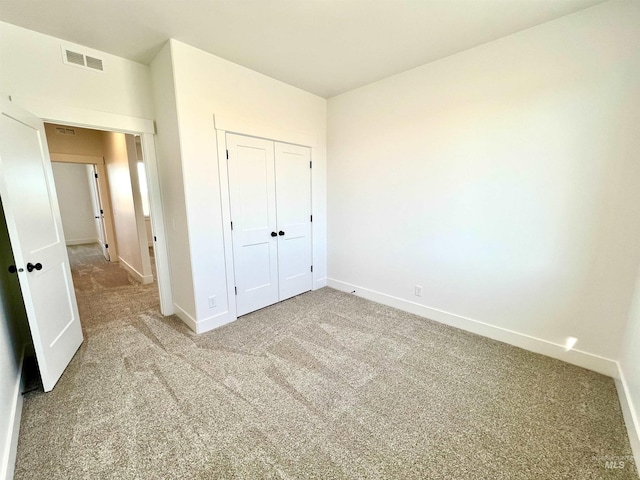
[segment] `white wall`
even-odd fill
[[[0,91],[12,95],[16,103],[28,108],[35,103],[51,103],[65,106],[146,118],[153,118],[149,70],[147,66],[112,55],[94,50],[6,23],[0,21]],[[89,53],[103,60],[104,72],[93,71],[62,63],[62,45],[68,46],[82,53]]]
[[[92,168],[88,165],[64,163],[52,163],[57,195],[61,213],[64,233],[67,245],[71,245],[98,242],[98,234],[94,217],[95,213],[87,170]]]
[[[14,103],[41,116],[44,120],[77,119],[80,124],[84,118],[101,121],[101,125],[120,125],[124,122],[120,116],[128,116],[143,119],[153,119],[153,103],[151,95],[150,72],[148,66],[32,31],[0,21],[0,91],[12,96]],[[104,72],[91,71],[62,63],[63,46],[103,59]],[[89,151],[75,152],[65,148],[61,153],[92,155]],[[112,256],[117,258],[116,245],[112,242],[110,249]]]
[[[15,459],[15,449],[17,445],[17,430],[19,423],[21,408],[20,385],[21,373],[20,369],[23,344],[27,338],[26,327],[26,317],[16,274],[10,274],[5,267],[14,263],[3,210],[0,203],[0,266],[0,328],[0,406],[0,472],[0,479],[6,473],[12,472]],[[11,474],[6,477],[11,479]]]
[[[179,131],[180,151],[172,151],[173,158],[181,158],[180,169],[176,160],[173,167],[175,175],[163,180],[171,184],[166,190],[185,193],[186,224],[179,216],[182,212],[182,205],[178,205],[168,221],[170,230],[174,221],[182,239],[189,242],[195,305],[183,308],[190,317],[205,330],[230,321],[226,282],[225,249],[223,238],[222,209],[217,144],[212,117],[238,120],[239,124],[261,127],[266,126],[284,137],[302,134],[311,139],[315,148],[313,177],[314,225],[314,273],[318,279],[326,277],[325,234],[326,104],[325,100],[172,39],[169,53],[166,48],[155,62],[154,81],[161,82],[155,75],[168,75],[170,59],[172,63],[178,125],[172,125],[173,136]],[[158,93],[167,94],[172,90],[168,81],[159,87]],[[215,295],[217,305],[213,308],[208,307],[208,297]],[[188,258],[184,246],[182,260]],[[167,105],[167,112],[173,109],[173,105]],[[159,139],[162,137],[159,120]],[[163,101],[156,97],[156,105]],[[231,246],[226,246],[229,256]]]
[[[108,132],[103,132],[103,145],[105,161],[108,174],[111,204],[115,227],[115,233],[118,246],[118,258],[122,265],[126,268],[140,281],[144,283],[149,283],[153,280],[150,263],[145,228],[137,179],[137,158],[135,150],[135,141],[133,136],[120,133]]]
[[[609,2],[461,53],[328,100],[328,148],[329,284],[376,297],[443,321],[532,347],[564,355],[560,347],[570,335],[578,338],[577,349],[608,359],[617,359],[640,255],[640,187],[640,134],[640,58],[637,47],[640,43],[640,2]],[[575,352],[562,358],[595,364],[610,373],[613,362],[594,357],[574,359]],[[423,297],[414,296],[414,285],[423,285]]]
[[[159,177],[161,185],[172,285],[173,301],[176,312],[182,316],[187,315],[195,317],[195,304],[187,222],[183,175],[182,171],[180,142],[177,117],[174,80],[170,43],[168,42],[154,59],[151,65],[152,85],[157,130],[156,143],[159,160]]]

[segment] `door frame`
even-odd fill
[[[73,154],[55,153],[49,152],[51,162],[60,163],[70,163],[88,165],[95,165],[98,172],[98,181],[100,184],[100,191],[98,192],[99,200],[104,211],[105,235],[111,262],[118,262],[117,242],[116,240],[112,210],[109,195],[103,192],[109,192],[108,181],[104,159],[104,157]]]
[[[107,261],[111,261],[111,253],[109,245],[110,238],[107,232],[107,224],[110,220],[110,210],[107,215],[104,191],[100,184],[102,180],[100,179],[99,168],[97,164],[93,164],[91,167],[91,173],[89,181],[91,186],[91,191],[96,203],[98,209],[96,218],[100,237],[99,240],[102,243],[103,255],[106,255],[105,260]]]
[[[223,241],[225,256],[225,270],[227,285],[227,303],[230,322],[238,319],[235,294],[235,281],[233,251],[233,242],[231,225],[230,189],[229,185],[228,168],[226,160],[226,134],[228,133],[260,138],[266,140],[303,146],[311,148],[311,161],[318,157],[318,141],[313,135],[280,129],[269,124],[263,124],[245,119],[223,116],[213,114],[213,124],[216,135],[219,181],[222,216]],[[326,285],[326,278],[319,278],[317,271],[315,268],[312,277],[312,291]],[[316,265],[316,254],[314,248],[314,222],[311,224],[311,235],[312,263]],[[311,188],[311,214],[314,215],[313,188],[313,181],[314,175],[312,167],[310,176]]]
[[[154,243],[157,271],[157,278],[161,313],[166,316],[175,313],[172,296],[171,283],[163,208],[155,143],[155,125],[153,120],[126,115],[92,110],[68,106],[30,97],[13,96],[12,100],[15,104],[37,116],[45,122],[136,135],[140,135],[149,193],[152,233],[155,239]]]

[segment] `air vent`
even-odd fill
[[[63,62],[66,64],[99,71],[104,71],[103,60],[99,58],[68,49],[63,46],[62,48],[63,58]]]
[[[56,132],[57,134],[66,135],[70,135],[75,136],[75,130],[70,128],[56,127]]]
[[[103,71],[103,63],[101,59],[95,58],[87,55],[86,58],[86,66],[90,68],[98,70]]]
[[[73,64],[83,66],[85,65],[84,61],[84,57],[81,53],[75,52],[69,50],[65,50],[66,58],[67,62]]]

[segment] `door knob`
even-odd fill
[[[39,271],[40,270],[43,268],[41,263],[37,263],[34,265],[28,262],[27,267],[28,272],[32,272],[34,269]]]
[[[276,237],[277,235],[277,233],[275,232],[271,232],[271,237]]]
[[[285,232],[281,230],[277,233],[281,236],[284,236],[285,234]]]

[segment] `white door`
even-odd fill
[[[43,123],[40,119],[17,108],[2,97],[0,123],[0,192],[26,310],[44,390],[51,391],[82,342],[83,338],[62,227]]]
[[[236,293],[237,315],[240,316],[277,302],[279,298],[278,285],[277,233],[273,142],[255,138],[227,134],[228,164],[234,267],[236,283]]]
[[[312,289],[311,198],[311,163],[310,148],[275,142],[275,149],[276,193],[278,238],[279,300],[284,300]]]
[[[109,252],[107,246],[106,233],[105,235],[106,229],[104,217],[104,212],[100,198],[98,180],[98,174],[96,165],[92,165],[89,169],[90,176],[89,181],[91,193],[91,197],[94,214],[95,225],[98,238],[102,253],[106,261],[110,261]]]

